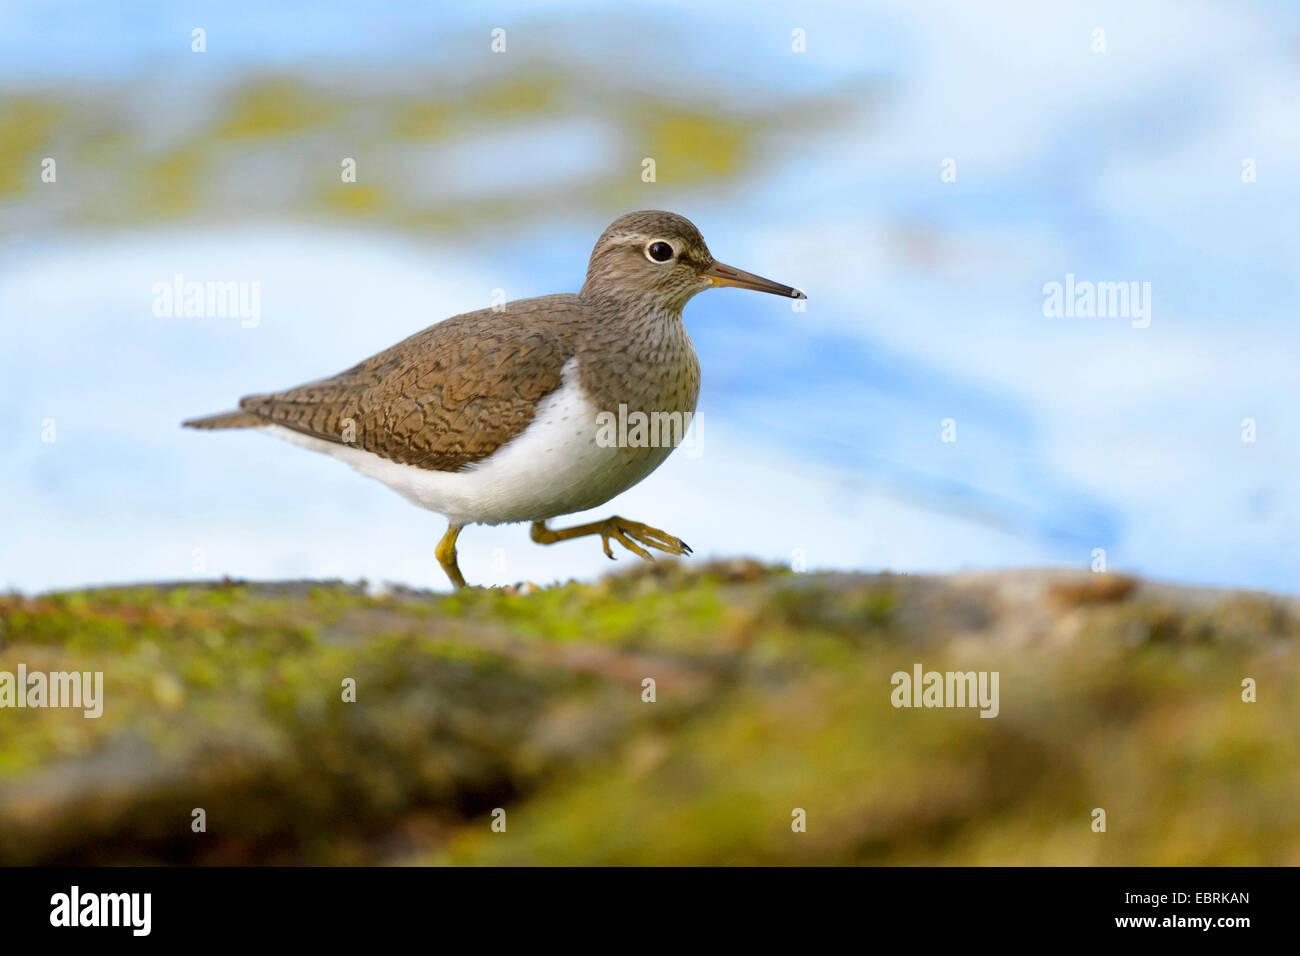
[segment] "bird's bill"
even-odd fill
[[[703,275],[711,280],[715,286],[730,286],[775,294],[796,299],[805,299],[806,295],[802,291],[715,261],[703,270]]]

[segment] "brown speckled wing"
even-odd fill
[[[487,457],[527,427],[540,400],[560,386],[563,365],[574,354],[572,330],[581,325],[581,308],[575,296],[563,295],[513,302],[502,313],[486,310],[459,315],[425,329],[340,374],[277,393],[249,396],[240,401],[240,408],[265,420],[328,441],[351,444],[399,463],[452,472]]]

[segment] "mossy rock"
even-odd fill
[[[104,672],[103,716],[53,709],[0,709],[0,863],[646,863],[1298,864],[1300,857],[1300,710],[1297,606],[1290,599],[1147,584],[1118,576],[1026,571],[953,576],[794,574],[743,560],[706,564],[660,561],[590,585],[571,584],[527,594],[477,590],[450,595],[331,582],[171,584],[0,598],[0,670]],[[896,708],[891,675],[917,664],[926,670],[999,673],[998,716],[982,720],[977,708]],[[1244,679],[1256,681],[1258,701],[1242,701]],[[1092,829],[1095,808],[1106,810],[1107,832]]]

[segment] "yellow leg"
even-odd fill
[[[640,544],[674,555],[689,555],[693,551],[685,542],[658,529],[617,516],[608,519],[564,529],[554,530],[547,528],[545,521],[536,521],[532,523],[530,534],[532,540],[540,544],[551,544],[561,541],[597,534],[601,535],[604,551],[609,558],[614,559],[610,546],[610,538],[614,539],[627,549],[647,560],[653,560],[652,556]]]
[[[458,567],[457,561],[456,542],[463,526],[450,524],[446,532],[436,547],[435,554],[441,566],[455,588],[465,588],[467,584]]]

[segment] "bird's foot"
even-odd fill
[[[614,556],[610,547],[610,539],[615,540],[625,548],[646,560],[653,560],[652,555],[639,545],[656,549],[674,555],[689,555],[693,551],[685,542],[665,532],[642,523],[615,516],[603,521],[603,529],[600,533],[605,554],[612,560]]]
[[[549,544],[593,534],[601,535],[603,551],[611,559],[615,559],[610,545],[611,540],[616,541],[625,548],[646,560],[654,560],[647,547],[675,555],[689,555],[693,551],[684,541],[663,531],[644,524],[617,516],[608,519],[567,529],[553,530],[546,527],[545,522],[534,522],[531,531],[532,540],[542,544]]]

